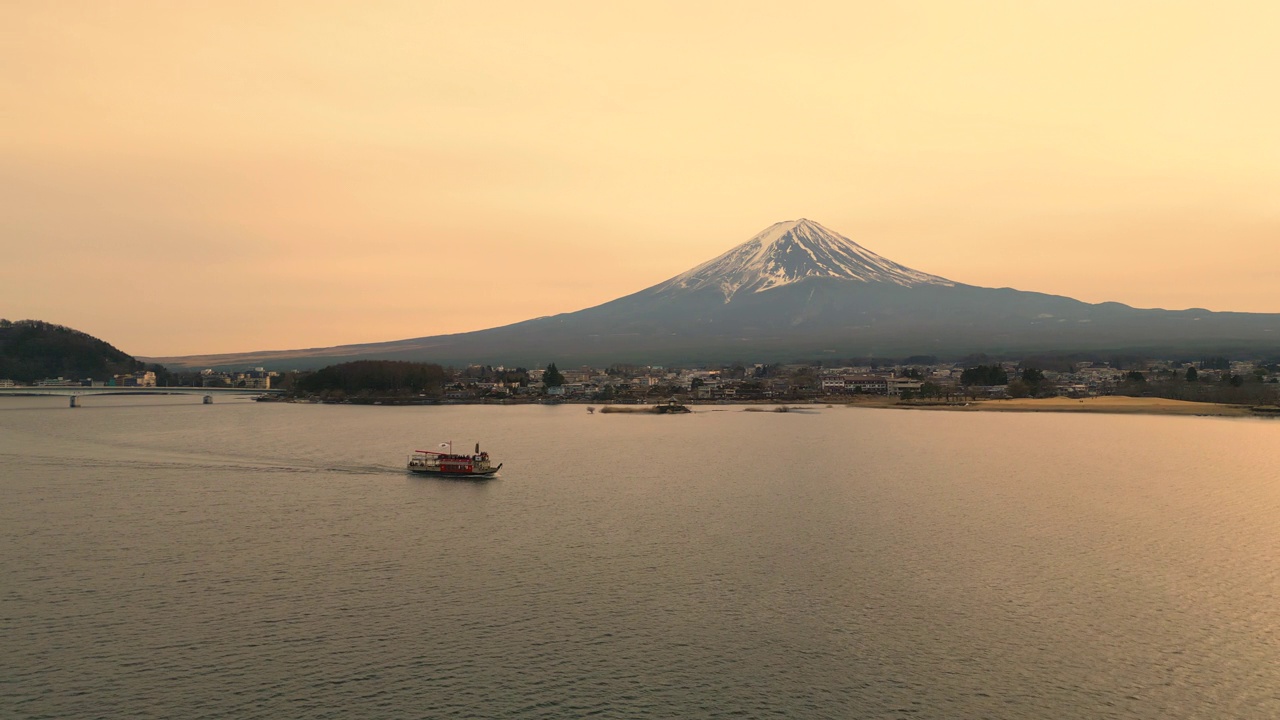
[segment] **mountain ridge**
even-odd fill
[[[849,357],[1076,351],[1123,350],[1159,352],[1210,352],[1230,348],[1280,352],[1280,314],[1141,309],[1114,302],[1092,304],[1062,296],[1004,288],[995,289],[963,284],[898,264],[813,221],[803,218],[774,224],[713,259],[640,291],[585,309],[475,331],[337,347],[148,359],[181,367],[228,367],[250,364],[280,369],[313,367],[353,359],[397,359],[459,364],[469,363],[539,365],[547,362],[689,364],[742,360],[774,361],[835,355]]]

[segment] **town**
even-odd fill
[[[284,389],[288,398],[332,402],[458,403],[575,401],[609,403],[652,403],[674,398],[687,402],[829,402],[879,396],[912,403],[943,403],[985,399],[1125,395],[1246,404],[1274,403],[1280,395],[1280,364],[1212,358],[1193,362],[1153,361],[1119,363],[1080,361],[1061,369],[1040,369],[1025,363],[991,360],[951,363],[920,357],[918,362],[829,365],[819,363],[745,364],[691,368],[623,365],[558,369],[554,362],[539,370],[482,365],[453,368],[387,361],[359,361],[345,365],[380,364],[424,366],[438,369],[432,386],[309,387],[304,380],[318,371],[273,371],[260,367],[233,372],[208,369],[189,373],[149,370],[115,376],[107,381],[53,378],[30,383],[34,387],[183,387]],[[0,379],[0,387],[21,387],[12,381]]]
[[[971,365],[947,363],[825,366],[812,364],[736,365],[712,369],[614,366],[605,369],[586,367],[560,370],[551,364],[547,369],[526,371],[527,378],[511,379],[503,367],[471,366],[457,372],[442,393],[448,401],[479,401],[524,398],[546,398],[606,402],[648,402],[674,397],[690,401],[825,401],[856,396],[884,396],[906,401],[937,401],[1013,397],[1084,397],[1121,394],[1167,394],[1178,390],[1176,399],[1208,399],[1229,396],[1241,402],[1261,402],[1275,396],[1280,388],[1280,365],[1220,360],[1189,363],[1148,362],[1142,370],[1117,368],[1107,363],[1084,362],[1068,371],[1039,370],[1006,361]]]

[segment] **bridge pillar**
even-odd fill
[[[211,395],[205,395],[203,398],[203,404],[213,404],[213,399]]]
[[[74,408],[79,407],[78,402],[78,396],[72,395],[70,397],[69,407]]]

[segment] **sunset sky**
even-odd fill
[[[739,244],[775,221],[808,217],[899,263],[960,282],[1151,307],[1280,312],[1280,2],[484,2],[9,2],[0,12],[0,318],[48,320],[88,332],[134,355],[157,356],[327,346],[474,330],[592,306],[658,283]]]

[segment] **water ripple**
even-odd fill
[[[186,425],[136,407],[69,415],[64,410],[0,415],[0,543],[0,713],[7,717],[374,718],[726,718],[730,717],[1269,718],[1280,717],[1280,570],[1273,561],[1280,478],[1266,449],[1276,447],[1280,426],[1204,419],[1013,417],[833,410],[780,419],[771,413],[714,413],[675,426],[661,418],[610,418],[538,408],[373,409],[257,406],[176,410]],[[410,481],[397,460],[424,435],[484,438],[512,470],[510,481],[484,484]],[[32,436],[52,439],[28,452]]]

